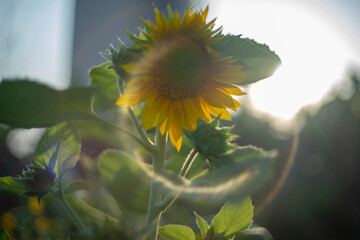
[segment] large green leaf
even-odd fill
[[[119,201],[121,205],[132,211],[140,213],[146,213],[147,208],[150,180],[148,176],[144,174],[141,167],[148,169],[148,166],[134,159],[127,153],[116,150],[106,150],[99,156],[98,161],[100,165],[100,171],[102,180],[108,187],[111,193]]]
[[[42,84],[26,80],[19,80],[13,81],[3,80],[0,84],[0,123],[7,124],[13,127],[25,128],[42,127],[48,127],[64,121],[91,119],[92,115],[91,105],[94,89],[90,88],[75,88],[59,91]]]
[[[54,171],[58,177],[65,171],[72,168],[76,165],[77,160],[80,153],[80,136],[76,128],[70,123],[63,123],[50,128],[49,128],[41,138],[35,151],[34,161],[33,162],[34,168],[43,168],[47,167],[54,170]]]
[[[170,240],[195,240],[195,234],[191,228],[186,226],[180,225],[165,225],[167,226],[160,227],[159,230],[159,234],[160,234]]]
[[[277,54],[270,50],[268,46],[264,44],[260,44],[253,40],[234,35],[224,35],[222,40],[212,45],[212,46],[216,51],[220,52],[222,57],[226,57],[231,56],[236,60],[236,64],[243,66],[242,71],[248,72],[248,75],[244,81],[238,82],[240,84],[247,84],[255,82],[268,77],[272,75],[276,69],[281,63],[281,61]]]
[[[24,194],[26,192],[30,192],[33,190],[27,184],[26,180],[24,179],[17,178],[13,177],[1,177],[0,180],[0,191],[3,191],[15,194],[20,195]]]
[[[236,203],[226,203],[219,212],[214,218],[211,225],[212,230],[217,234],[222,234],[226,237],[235,234],[235,233],[246,229],[250,227],[252,223],[253,213],[254,208],[251,202],[250,197],[246,197],[242,202]]]
[[[110,61],[101,65],[95,67],[91,69],[90,73],[91,85],[96,86],[96,92],[94,100],[94,108],[104,110],[102,109],[107,109],[115,106],[116,101],[119,97],[119,93],[117,81],[117,75],[113,69],[108,67],[112,66],[112,64]]]

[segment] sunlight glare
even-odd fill
[[[217,23],[223,26],[223,33],[241,34],[245,37],[252,38],[261,43],[265,43],[281,57],[282,64],[274,75],[268,79],[259,82],[251,86],[248,91],[249,99],[254,108],[261,112],[266,113],[283,120],[290,120],[303,107],[321,101],[329,90],[340,80],[344,78],[347,64],[353,61],[359,62],[359,52],[346,30],[336,18],[323,6],[307,1],[271,1],[271,5],[268,1],[257,0],[247,1],[237,1],[225,0],[212,3],[211,18],[218,16]]]

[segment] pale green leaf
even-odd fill
[[[76,165],[78,157],[80,153],[80,136],[76,128],[70,123],[63,123],[50,128],[49,128],[41,138],[35,151],[35,154],[33,164],[35,168],[39,167],[44,168],[49,165],[54,166],[54,171],[58,177],[64,172],[72,168]],[[53,155],[58,151],[57,155],[57,159],[54,160]]]
[[[148,166],[132,158],[129,154],[116,150],[106,150],[99,156],[98,161],[100,165],[100,171],[102,180],[108,188],[110,192],[126,209],[140,213],[146,213],[147,207],[150,182],[150,178],[144,174],[141,167],[149,169]]]
[[[191,228],[186,226],[180,225],[165,225],[167,226],[160,227],[159,230],[159,234],[160,234],[170,240],[195,240],[195,234]]]
[[[253,213],[254,208],[251,202],[250,197],[246,197],[242,202],[236,203],[226,203],[219,212],[214,218],[212,222],[211,227],[216,234],[224,234],[225,237],[235,234],[235,233],[246,229],[250,227],[252,223]]]
[[[94,99],[94,108],[102,110],[111,108],[116,106],[115,104],[117,99],[119,98],[119,93],[117,81],[117,75],[113,69],[109,68],[112,64],[110,61],[101,65],[92,68],[90,71],[91,86],[96,87],[96,91]]]
[[[206,238],[204,237],[206,236],[209,229],[209,226],[205,219],[204,219],[199,215],[195,212],[194,213],[196,217],[196,223],[199,228],[200,229],[202,238]]]
[[[87,217],[91,217],[93,221],[101,226],[102,226],[105,221],[107,221],[111,223],[117,224],[119,222],[115,218],[93,207],[80,198],[75,196],[75,194],[66,194],[65,196],[68,201],[71,205],[78,213]]]
[[[226,57],[231,56],[236,60],[236,64],[243,66],[242,70],[249,74],[244,81],[239,81],[238,84],[247,84],[252,83],[271,76],[277,68],[281,63],[279,56],[274,52],[270,50],[268,46],[264,44],[260,44],[253,40],[246,38],[241,38],[241,36],[231,35],[222,36],[222,40],[212,45],[213,48],[220,53],[222,57]]]

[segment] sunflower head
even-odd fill
[[[198,119],[208,122],[212,119],[211,115],[228,120],[232,119],[226,109],[235,110],[242,105],[233,99],[232,95],[243,95],[244,93],[232,83],[241,81],[247,74],[241,70],[243,66],[235,65],[232,57],[222,57],[212,49],[211,45],[221,40],[216,34],[220,29],[214,30],[215,19],[206,23],[208,8],[198,13],[189,8],[181,19],[179,12],[173,13],[168,6],[168,18],[155,9],[156,24],[143,20],[145,29],[140,38],[130,34],[137,47],[143,51],[142,57],[138,60],[122,66],[130,75],[130,80],[125,94],[118,99],[117,104],[127,107],[145,101],[142,113],[143,128],[148,129],[158,126],[162,135],[169,131],[170,140],[179,152],[182,142],[182,134],[184,129],[195,131]]]

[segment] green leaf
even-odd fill
[[[206,236],[209,229],[209,226],[205,219],[204,219],[199,215],[195,212],[194,213],[196,217],[196,223],[199,228],[200,229],[202,238],[206,238],[204,237]]]
[[[273,240],[273,238],[269,231],[266,229],[265,228],[256,226],[257,227],[252,227],[236,234],[236,239],[247,240]]]
[[[79,120],[87,120],[92,119],[92,112],[91,107],[92,97],[94,93],[94,89],[90,88],[75,88],[59,91],[42,84],[25,80],[18,80],[14,81],[4,80],[0,83],[0,123],[7,124],[13,127],[23,128],[48,127],[64,121]]]
[[[159,234],[169,239],[170,240],[195,240],[195,234],[191,228],[186,226],[180,225],[165,225],[167,226],[160,227],[159,230]]]
[[[83,200],[80,198],[75,196],[75,194],[66,194],[65,196],[68,201],[74,209],[78,211],[82,216],[83,214],[87,218],[91,217],[92,221],[101,226],[103,225],[104,221],[109,221],[107,222],[116,224],[119,222],[115,218],[91,206]]]
[[[90,70],[91,85],[96,87],[96,91],[94,99],[94,108],[103,110],[108,109],[115,106],[116,101],[119,97],[119,94],[117,82],[117,75],[114,70],[109,68],[112,64],[110,61],[101,65],[95,67]]]
[[[30,192],[33,190],[27,184],[26,180],[24,179],[17,178],[13,177],[1,177],[0,180],[0,191],[2,191],[9,192],[14,194],[21,195],[25,193],[26,192]]]
[[[246,84],[253,83],[265,78],[270,77],[281,63],[281,61],[277,54],[270,50],[268,46],[264,44],[260,44],[253,40],[234,35],[224,35],[222,40],[212,45],[212,46],[216,51],[220,52],[222,57],[226,57],[231,56],[236,60],[236,64],[243,66],[242,72],[243,71],[247,72],[248,74],[244,81],[238,82],[240,84]]]
[[[10,235],[9,235],[4,227],[0,226],[0,239],[3,240],[11,240],[11,239]]]
[[[55,174],[59,177],[63,173],[68,170],[72,168],[76,165],[78,157],[80,153],[80,136],[76,128],[70,123],[63,123],[50,128],[49,128],[41,138],[35,151],[34,160],[33,162],[34,168],[44,168],[47,166],[51,167],[54,166],[54,170]],[[54,156],[57,151],[57,159],[54,160],[53,156]]]
[[[145,168],[149,168],[148,166],[134,159],[127,153],[116,150],[106,150],[99,156],[98,161],[100,165],[100,173],[104,184],[108,186],[110,192],[119,202],[123,206],[127,209],[139,213],[146,213],[148,201],[150,178],[144,174],[140,165]]]
[[[216,234],[224,234],[225,237],[235,234],[235,233],[246,229],[250,227],[252,223],[253,213],[254,208],[251,202],[250,197],[246,197],[242,202],[238,203],[226,203],[219,212],[214,218],[212,222],[211,227]]]

